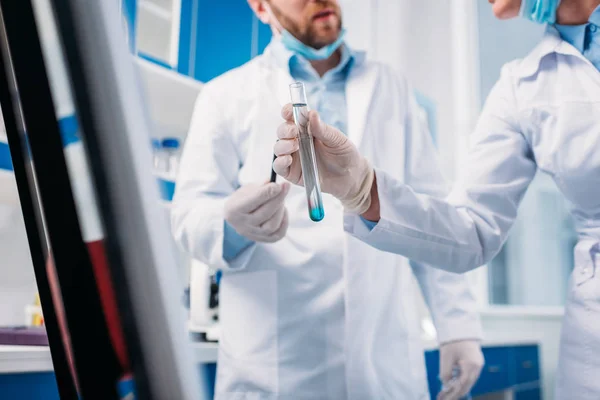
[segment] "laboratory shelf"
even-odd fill
[[[172,13],[171,8],[156,3],[151,1],[145,0],[141,0],[139,3],[139,8],[144,11],[156,17],[164,20],[170,22],[172,17]]]
[[[48,346],[16,346],[0,345],[0,374],[11,373],[49,372],[54,370]]]

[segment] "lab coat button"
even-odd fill
[[[584,268],[581,270],[581,274],[583,275],[587,274],[588,268]]]

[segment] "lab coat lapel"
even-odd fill
[[[366,127],[368,113],[373,97],[377,82],[377,70],[372,64],[364,63],[361,65],[357,65],[351,70],[346,87],[346,97],[347,101],[349,138],[353,141],[356,146],[360,148]]]
[[[264,56],[265,63],[262,69],[262,79],[269,87],[269,91],[279,104],[281,108],[286,104],[290,102],[289,85],[295,81],[293,79],[288,71],[278,66],[271,48],[267,47]]]
[[[277,139],[277,127],[284,121],[281,117],[281,108],[290,101],[287,89],[292,79],[286,72],[274,66],[272,59],[267,58],[259,69],[259,75],[254,78],[261,80],[255,85],[257,92],[253,97],[258,104],[254,111],[252,120],[253,132],[248,147],[248,155],[244,161],[244,166],[240,173],[240,178],[243,183],[269,180],[273,157],[273,146]]]

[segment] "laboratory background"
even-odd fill
[[[502,64],[527,54],[542,37],[544,27],[521,19],[501,23],[495,19],[487,2],[472,0],[405,0],[401,1],[367,0],[361,1],[341,0],[344,22],[348,31],[347,42],[352,48],[365,50],[369,58],[387,63],[411,82],[439,154],[445,176],[452,181],[466,151],[468,140],[487,95],[498,78]],[[500,254],[488,265],[469,273],[469,281],[476,294],[484,331],[483,348],[485,365],[472,393],[474,399],[553,400],[561,321],[576,238],[563,200],[549,177],[539,174],[528,191],[519,212],[518,220]],[[179,158],[186,139],[195,101],[205,83],[261,54],[271,39],[271,29],[256,18],[245,0],[124,0],[119,3],[123,41],[128,43],[147,100],[147,113],[153,124],[147,143],[153,154],[152,174],[159,188],[158,209],[167,216],[175,188]],[[178,248],[176,272],[182,282],[179,293],[173,293],[188,319],[186,328],[193,340],[193,356],[199,378],[209,381],[207,396],[211,399],[215,376],[219,337],[219,283],[221,272],[194,260]],[[0,212],[0,327],[44,327],[20,206],[1,204]],[[47,341],[40,337],[25,345],[10,342],[9,335],[0,336],[0,383],[0,399],[58,399],[58,395]],[[436,333],[423,299],[417,294],[413,300],[419,309],[430,391],[433,399],[439,389]],[[0,190],[5,193],[17,191],[7,144],[0,141]]]

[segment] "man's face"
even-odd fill
[[[510,19],[518,16],[520,9],[522,0],[488,0],[493,7],[493,11],[496,17],[500,19]]]
[[[342,23],[341,10],[337,0],[266,0],[280,24],[289,32],[302,42],[307,45],[316,49],[319,49],[336,41],[341,31]]]

